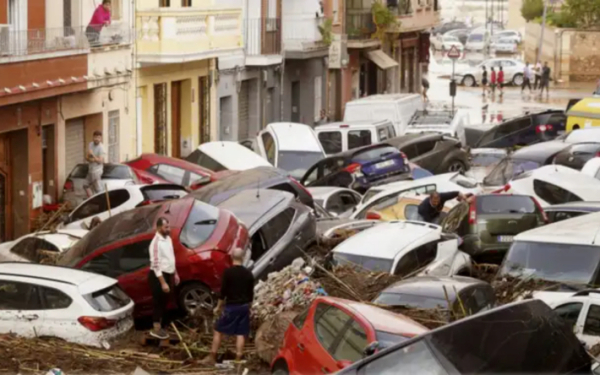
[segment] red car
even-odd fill
[[[213,291],[220,290],[222,272],[231,265],[230,251],[236,246],[247,248],[249,241],[248,232],[245,226],[230,213],[199,201],[190,196],[179,199],[136,208],[111,217],[90,232],[60,257],[57,264],[89,271],[118,279],[120,287],[135,301],[134,315],[138,317],[152,314],[152,297],[147,278],[150,264],[149,245],[155,234],[155,223],[160,216],[169,219],[176,260],[176,265],[181,282],[176,289],[176,300],[170,302],[169,308],[180,307],[189,313],[200,307],[213,304]]]
[[[193,191],[207,184],[232,173],[231,171],[215,172],[186,161],[171,157],[155,154],[142,154],[139,158],[126,162],[134,171],[141,182],[146,184],[161,183],[172,183],[184,186],[189,186]]]
[[[295,317],[285,333],[283,345],[272,365],[272,372],[277,375],[292,374],[313,374],[334,373],[363,358],[368,347],[377,350],[385,348],[427,332],[428,329],[408,318],[370,305],[332,297],[318,297],[307,310]]]

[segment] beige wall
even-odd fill
[[[522,0],[508,0],[508,19],[507,28],[519,31],[524,34],[525,30],[526,21],[521,14]]]

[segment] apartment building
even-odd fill
[[[135,150],[129,127],[135,103],[130,89],[132,73],[132,2],[124,0],[112,0],[112,23],[103,28],[97,39],[90,43],[84,32],[100,2],[92,0],[0,0],[0,202],[0,241],[16,238],[29,232],[32,223],[40,212],[46,195],[55,203],[61,195],[65,179],[76,164],[84,162],[86,149],[94,131],[102,130],[110,163],[133,157]]]

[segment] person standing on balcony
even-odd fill
[[[101,31],[104,26],[110,25],[111,21],[111,0],[103,0],[101,5],[98,6],[94,12],[89,24],[86,29],[86,35],[88,39],[90,46],[94,46],[99,44],[99,40]]]

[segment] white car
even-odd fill
[[[508,151],[506,149],[484,148],[478,148],[469,150],[470,158],[470,169],[466,172],[466,176],[474,178],[478,183],[482,183],[484,178],[508,155]]]
[[[318,139],[327,155],[336,154],[347,150],[382,142],[397,136],[394,126],[390,120],[383,120],[375,123],[367,122],[339,122],[320,125],[315,128]]]
[[[488,73],[488,83],[490,79],[490,68],[493,67],[497,72],[501,66],[504,72],[504,84],[513,84],[519,86],[523,83],[523,74],[525,66],[522,61],[509,58],[494,58],[485,60],[474,67],[459,71],[455,75],[457,82],[469,87],[475,86],[481,83],[483,69],[481,68],[485,66]]]
[[[396,204],[399,196],[409,194],[428,194],[435,191],[442,193],[445,192],[457,191],[463,193],[479,194],[482,191],[475,180],[464,176],[457,172],[453,172],[415,180],[394,182],[390,184],[375,187],[368,190],[363,197],[361,202],[355,209],[350,218],[355,219],[365,219],[369,210],[374,209],[381,210],[385,208]]]
[[[465,45],[465,49],[469,51],[483,51],[488,45],[490,41],[489,32],[485,31],[475,30],[468,35],[467,40]]]
[[[512,179],[499,193],[529,195],[535,198],[539,202],[542,207],[575,201],[594,201],[598,200],[600,189],[600,180],[584,174],[579,171],[559,165],[547,165],[531,171],[523,173]]]
[[[76,165],[67,178],[63,188],[63,200],[70,203],[74,208],[89,197],[86,188],[89,184],[87,179],[88,167],[88,163],[82,163]],[[106,190],[110,190],[127,186],[139,184],[139,182],[134,171],[128,165],[120,164],[107,164],[104,165],[100,183]]]
[[[128,186],[102,193],[96,194],[82,203],[70,213],[59,227],[69,229],[88,229],[93,218],[96,217],[103,221],[112,216],[144,205],[167,200],[180,198],[188,194],[187,190],[179,185],[169,184],[154,184],[152,185],[142,185]]]
[[[591,159],[584,165],[584,166],[581,171],[582,173],[600,180],[600,157],[595,157]],[[580,131],[582,130],[578,130],[576,131]]]
[[[93,273],[68,268],[37,264],[8,262],[0,264],[0,334],[14,334],[25,338],[44,337],[55,337],[74,343],[105,348],[109,341],[129,331],[133,326],[132,314],[135,303],[118,287],[117,280]]]
[[[394,275],[406,276],[413,275],[450,276],[460,274],[469,274],[471,269],[471,260],[470,256],[458,250],[459,241],[456,236],[443,234],[440,226],[414,221],[394,221],[379,224],[363,231],[347,239],[333,249],[333,259],[336,264],[352,264],[368,271],[388,272]]]
[[[503,38],[492,41],[490,48],[497,53],[506,53],[513,54],[517,52],[517,45],[512,39],[504,38]]]
[[[43,256],[42,252],[58,254],[66,251],[70,248],[89,232],[83,229],[60,229],[55,231],[45,231],[33,233],[22,237],[14,241],[4,242],[0,244],[0,262],[10,261],[19,262],[31,262],[38,263]]]
[[[330,213],[336,216],[353,209],[362,200],[362,195],[351,189],[339,187],[308,187],[307,189],[313,197],[314,202]]]
[[[433,36],[430,38],[431,44],[435,49],[445,51],[449,51],[452,47],[456,47],[459,51],[463,51],[464,47],[460,40],[455,36],[444,34],[443,36],[438,34],[437,36]]]
[[[512,30],[504,30],[500,31],[494,31],[492,38],[492,40],[506,39],[516,44],[520,44],[522,40],[522,36],[521,35],[518,31]]]
[[[248,148],[236,142],[222,141],[216,141],[202,144],[185,159],[187,161],[216,172],[227,170],[242,171],[258,167],[267,166],[273,167],[273,165]]]

